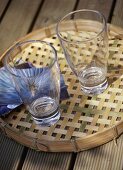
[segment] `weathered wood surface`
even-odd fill
[[[64,1],[58,0],[37,0],[33,1],[27,0],[14,0],[10,1],[9,5],[7,6],[9,0],[0,0],[0,18],[2,15],[2,19],[0,25],[0,54],[12,43],[32,30],[40,28],[51,24],[57,22],[58,19],[74,9],[79,9],[84,8],[95,9],[103,12],[108,20],[112,17],[112,23],[123,27],[122,15],[122,11],[123,5],[122,0],[116,0],[116,4],[113,10],[113,0],[91,0],[79,0],[81,1],[73,0]],[[117,142],[117,146],[114,145],[114,141],[108,143],[104,145],[97,148],[81,152],[77,154],[71,153],[49,153],[37,152],[33,150],[27,148],[7,138],[0,134],[0,169],[5,170],[14,170],[25,169],[29,170],[33,169],[38,170],[42,169],[51,170],[61,169],[70,170],[74,169],[75,170],[94,170],[98,169],[103,170],[123,170],[123,135],[119,138]]]
[[[7,137],[3,136],[3,134],[0,134],[0,170],[16,170],[18,168],[20,161],[21,156],[23,152],[23,148],[24,148],[23,146],[19,144],[14,141],[11,140]]]
[[[30,149],[29,150],[27,155],[22,169],[25,170],[29,169],[30,170],[35,170],[33,169],[38,170],[64,170],[69,169],[70,162],[71,158],[72,155],[69,153],[49,153],[37,152]]]
[[[1,17],[4,15],[5,11],[5,10],[7,7],[9,0],[0,0],[0,19],[1,21]]]
[[[114,141],[112,141],[102,146],[98,147],[94,149],[93,149],[78,153],[77,156],[76,161],[74,166],[74,170],[97,170],[95,169],[104,170],[122,170],[123,168],[123,141],[123,134],[117,141],[117,145],[115,145]]]
[[[117,0],[116,3],[113,14],[112,18],[111,23],[120,27],[123,27],[123,1],[121,0]]]
[[[123,147],[122,141],[123,135],[118,139],[118,145],[116,146],[114,145],[114,141],[112,141],[104,145],[94,149],[83,152],[77,154],[77,156],[74,167],[74,170],[82,170],[80,169],[87,170],[93,170],[97,169],[102,170],[106,169],[107,170],[122,170],[123,168],[123,157],[120,155],[123,155]],[[93,1],[89,2],[86,7],[89,8],[98,10],[105,14],[105,16],[107,19],[108,20],[110,16],[110,13],[112,5],[112,1],[101,1],[97,1],[97,3],[94,3],[94,0]],[[121,9],[123,6],[122,4],[121,6],[121,0],[120,2],[118,1],[116,5],[116,7],[113,13],[114,16],[115,12],[117,16],[118,15],[117,6],[121,7],[119,8]],[[115,23],[117,26],[117,18],[114,22],[113,20],[113,24]],[[82,0],[81,2],[80,0],[79,9],[82,4]],[[119,14],[121,11],[121,10],[119,10]],[[123,24],[123,20],[121,23]],[[105,3],[107,2],[107,4]],[[121,17],[120,18],[121,20]],[[121,24],[120,25],[121,27]]]
[[[35,16],[39,6],[42,1],[40,0],[33,1],[27,0],[26,1],[22,0],[18,1],[19,0],[14,0],[11,2],[10,3],[5,13],[4,11],[8,2],[7,0],[0,0],[0,16],[4,15],[2,18],[0,25],[0,53],[1,55],[3,51],[15,41],[19,38],[25,35],[28,31],[33,21],[33,19]],[[22,160],[21,157],[24,150],[24,146],[20,145],[13,141],[7,138],[0,134],[0,169],[2,170],[6,170],[10,169],[11,170],[18,169],[18,166],[20,166]]]
[[[26,34],[28,31],[33,21],[33,19],[35,16],[39,6],[41,2],[41,0],[37,0],[33,1],[27,0],[26,1],[22,0],[13,0],[10,4],[7,11],[6,12],[1,22],[0,27],[0,54],[7,48],[15,41]]]
[[[122,170],[123,168],[123,141],[123,135],[120,136],[118,140],[117,147],[114,143],[114,141],[112,141],[104,145],[97,148],[78,153],[77,156],[74,167],[74,170],[97,170],[95,169],[104,170]],[[108,6],[109,4],[106,5],[105,3],[109,3],[112,1],[107,1],[106,0],[104,4],[104,1],[99,1],[95,4],[97,4],[97,7],[91,0],[91,4],[87,3],[87,8],[90,4],[92,10],[93,9],[99,10],[104,13],[107,19],[108,20],[110,16],[110,12],[112,4],[109,5],[111,6]],[[118,17],[118,13],[121,13],[121,10],[117,11],[118,9],[116,8],[123,8],[123,5],[122,0],[120,1],[118,0],[114,11],[112,16],[117,18],[111,20],[111,22],[112,24],[123,26],[123,20],[121,23],[121,18],[123,17],[120,17],[120,25],[117,19]],[[99,3],[102,3],[102,5],[99,5]],[[82,3],[81,0],[80,2]],[[116,16],[114,16],[115,15],[116,13]],[[92,7],[91,5],[92,3]],[[122,16],[121,14],[120,16]]]
[[[113,0],[107,0],[109,1],[105,0],[80,0],[78,5],[77,8],[78,9],[83,9],[81,8],[90,9],[97,10],[103,13],[108,21],[108,19],[109,19],[112,6],[113,2]]]
[[[76,1],[77,0],[66,0],[68,1],[64,0],[51,0],[49,3],[49,0],[45,0],[45,1],[41,9],[36,21],[33,29],[37,29],[43,27],[45,27],[51,24],[56,23],[57,23],[58,20],[66,14],[72,11],[74,8]]]

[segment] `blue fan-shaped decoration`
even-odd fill
[[[4,115],[8,113],[13,109],[22,104],[22,101],[17,92],[14,86],[14,84],[11,78],[11,76],[8,72],[3,66],[0,70],[0,115]],[[39,72],[43,71],[44,73],[44,75],[49,75],[49,70],[43,68],[42,70],[40,69],[34,69],[36,68],[31,66],[27,63],[26,65],[24,64],[22,69],[21,70],[20,74],[24,74],[24,76],[35,76],[35,73],[37,76],[37,71]],[[67,87],[64,82],[63,76],[61,74],[60,78],[61,94],[60,98],[61,100],[65,99],[69,97],[67,90]],[[42,78],[39,82],[37,79],[37,83],[40,83],[40,86],[48,80]],[[47,88],[43,90],[43,93],[46,93],[48,88],[49,88],[49,85],[47,83],[46,87]],[[20,69],[16,69],[12,71],[20,72]],[[24,88],[24,85],[23,86]],[[28,93],[27,94],[28,96]]]
[[[10,74],[6,71],[4,67],[0,69],[0,115],[4,115],[8,114],[11,110],[15,108],[22,103],[22,102],[19,96],[14,87],[14,85],[11,79]]]
[[[21,100],[18,94],[15,89],[14,85],[12,81],[11,76],[5,69],[6,68],[1,68],[0,71],[0,105],[14,104],[18,104],[21,103]]]

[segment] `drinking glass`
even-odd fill
[[[108,46],[108,42],[107,29],[106,20],[104,16],[104,15],[97,11],[86,9],[81,9],[83,10],[78,10],[70,13],[63,17],[57,24],[56,31],[65,55],[67,61],[72,70],[79,80],[81,84],[81,88],[82,92],[86,95],[94,95],[102,93],[106,88],[107,88],[108,84],[106,76],[107,72],[107,66]]]
[[[53,46],[49,43],[44,41],[36,40],[27,40],[29,41],[19,42],[12,46],[6,54],[4,58],[4,65],[7,71],[9,72],[16,89],[17,92],[26,106],[28,110],[31,114],[33,118],[36,123],[42,126],[49,126],[55,123],[59,120],[60,116],[59,108],[60,88],[60,72],[58,63],[57,58],[57,53]]]

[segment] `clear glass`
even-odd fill
[[[11,47],[11,48],[7,53],[4,59],[4,65],[6,69],[10,74],[11,76],[16,89],[22,100],[31,114],[33,118],[36,123],[42,126],[49,126],[55,123],[59,120],[60,116],[59,108],[60,88],[60,72],[58,63],[57,59],[57,55],[56,51],[53,46],[49,43],[43,41],[37,40],[28,40],[30,41],[20,42]]]
[[[79,80],[81,84],[81,88],[82,92],[86,95],[94,95],[102,93],[108,86],[107,77],[106,79],[107,69],[108,44],[107,27],[105,18],[100,12],[92,10],[85,9],[72,12],[63,17],[57,24],[56,31],[65,55],[67,61],[72,70]]]

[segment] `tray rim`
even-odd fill
[[[0,127],[3,133],[10,138],[13,139],[21,144],[31,148],[39,151],[54,152],[77,152],[85,150],[99,146],[112,140],[113,138],[114,140],[117,138],[123,133],[123,120],[108,128],[99,132],[97,132],[93,134],[78,138],[69,140],[65,139],[61,141],[57,140],[54,141],[50,140],[38,140],[40,139],[30,137],[26,135],[22,133],[19,134],[16,130],[16,129],[10,126],[0,117]],[[16,41],[8,48],[5,51],[1,56],[0,59],[1,61],[3,57],[14,44],[18,42],[30,39],[34,39],[30,37],[32,37],[39,33],[44,31],[48,32],[49,29],[56,33],[54,28],[56,27],[56,24],[53,24],[48,27],[45,27],[35,30],[32,32],[20,38]],[[113,24],[108,24],[108,29],[114,33],[114,35],[116,34],[119,36],[123,36],[123,29],[117,26],[111,25]],[[35,147],[32,147],[29,145],[30,139],[37,139],[34,142]],[[19,141],[20,134],[25,140],[26,138],[27,142],[26,144]],[[70,145],[67,149],[65,146],[64,150],[61,146],[63,146],[67,144]],[[96,142],[95,144],[95,139],[99,142],[98,143]],[[106,138],[105,139],[105,134],[108,137]],[[59,150],[59,145],[62,148],[60,149]],[[100,138],[100,140],[98,140],[96,139]],[[91,145],[88,147],[89,143]],[[86,141],[89,139],[89,142]],[[43,38],[46,38],[46,34],[45,37]]]

